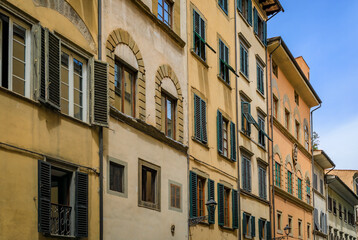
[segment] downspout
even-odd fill
[[[275,223],[276,225],[275,211],[275,207],[274,194],[275,196],[274,185],[275,181],[274,176],[275,178],[274,169],[274,165],[273,144],[273,101],[272,74],[272,56],[275,51],[280,47],[282,43],[281,38],[280,39],[279,44],[270,54],[270,101],[271,108],[269,120],[270,122],[271,134],[270,139],[271,137],[272,141],[270,141],[271,145],[271,147],[269,147],[269,154],[271,157],[272,172],[270,171],[271,169],[269,169],[271,176],[272,186],[271,184],[272,190],[271,192],[270,190],[270,197],[272,201],[271,208],[272,214],[270,214],[274,236],[274,240],[276,237],[276,230]],[[266,57],[267,59],[267,54]]]
[[[99,204],[99,213],[100,227],[99,231],[100,233],[100,237],[99,235],[100,240],[103,240],[103,128],[101,125],[99,128],[99,157],[100,171],[99,186],[100,184],[99,191],[100,195]],[[102,0],[98,0],[98,60],[102,60]]]
[[[313,115],[314,111],[315,111],[322,107],[322,103],[319,103],[319,106],[311,111],[311,120],[310,118],[311,124],[311,145],[312,163],[312,170],[311,168],[312,174],[311,178],[312,180],[312,184],[313,186],[314,172],[314,156],[313,151],[314,153],[313,144],[313,137],[312,139],[313,133]],[[313,189],[312,190],[312,196],[313,208],[315,208],[315,200],[314,202],[315,197],[315,193]],[[314,218],[314,214],[312,214],[313,232],[315,231],[314,228],[315,230]],[[314,234],[313,233],[314,239],[314,240],[316,239],[316,235]]]
[[[186,63],[187,79],[187,92],[188,96],[187,97],[188,99],[187,103],[188,105],[186,114],[188,127],[187,128],[187,135],[188,137],[187,142],[188,146],[187,153],[187,188],[188,186],[187,195],[187,207],[188,205],[187,212],[187,220],[188,218],[187,225],[187,239],[190,240],[190,227],[189,223],[190,215],[190,195],[189,191],[190,191],[189,185],[190,181],[190,151],[189,153],[190,148],[189,131],[190,127],[189,122],[190,118],[189,114],[190,108],[191,108],[189,103],[190,99],[191,99],[190,94],[189,73],[189,65],[188,54],[190,50],[190,46],[188,44],[189,36],[188,38],[189,33],[187,29],[186,36],[186,43],[187,41],[186,47],[187,49],[185,59]],[[190,15],[191,13],[189,11],[189,16],[186,8],[186,12],[187,16],[186,19],[190,19]]]

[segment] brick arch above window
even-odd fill
[[[146,86],[145,82],[146,80],[144,63],[143,58],[141,52],[139,48],[134,40],[128,32],[122,29],[116,29],[110,33],[107,39],[106,44],[106,58],[108,65],[109,63],[108,77],[110,89],[109,90],[110,102],[111,106],[114,106],[115,92],[114,79],[115,57],[114,51],[118,45],[123,44],[127,45],[133,53],[137,61],[138,65],[138,69],[136,85],[137,90],[136,93],[136,117],[144,121],[146,120]]]
[[[165,64],[160,66],[157,71],[155,77],[155,91],[156,113],[156,127],[162,131],[162,108],[161,103],[162,85],[162,81],[167,78],[171,80],[176,88],[177,94],[177,100],[176,121],[176,134],[178,142],[183,142],[184,134],[184,127],[183,118],[184,120],[183,111],[183,100],[182,91],[180,86],[179,81],[174,71],[169,65]]]

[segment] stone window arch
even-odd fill
[[[164,92],[169,95],[176,100],[175,119],[175,136],[177,137],[174,139],[180,141],[178,142],[183,142],[184,134],[184,127],[183,122],[184,118],[183,113],[183,100],[182,91],[177,77],[171,66],[166,64],[160,66],[157,71],[155,77],[155,92],[156,114],[156,128],[163,132],[165,131],[163,121],[163,117],[162,108],[163,110],[162,101],[162,93]]]
[[[292,121],[291,122],[292,110],[290,105],[290,101],[289,98],[287,94],[286,93],[283,97],[282,106],[283,104],[284,118],[285,124],[284,124],[287,128],[289,130],[291,129],[291,125]],[[286,112],[287,110],[289,114],[287,115],[289,116],[288,120],[288,124],[286,124]]]
[[[136,78],[135,87],[135,117],[140,119],[144,121],[146,120],[146,87],[145,80],[146,82],[145,68],[143,58],[140,50],[136,43],[128,32],[122,29],[116,29],[110,33],[107,39],[106,44],[106,58],[108,65],[109,63],[108,77],[110,89],[109,90],[110,102],[111,106],[115,106],[115,69],[116,53],[122,52],[117,47],[122,44],[126,45],[130,50],[133,54],[136,61],[137,72],[135,78]],[[126,58],[121,60],[127,60]]]

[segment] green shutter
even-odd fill
[[[206,102],[203,100],[201,100],[200,108],[201,108],[200,114],[201,118],[201,130],[202,142],[206,144],[207,142],[207,134],[206,117]]]
[[[242,188],[246,190],[247,190],[247,186],[246,179],[247,179],[246,174],[247,170],[246,172],[246,160],[243,156],[242,158],[241,164],[242,174]]]
[[[242,0],[237,0],[237,7],[240,12],[242,12]]]
[[[251,191],[251,162],[248,158],[246,161],[247,161],[247,183],[248,191],[252,192]]]
[[[238,194],[237,190],[232,190],[232,228],[234,229],[238,229],[238,223],[239,225],[238,218],[238,197],[237,193]]]
[[[244,72],[244,50],[242,46],[241,45],[240,43],[240,71],[243,72]]]
[[[265,47],[266,45],[267,47],[267,22],[265,21],[263,25],[263,38],[265,39],[263,39]]]
[[[254,32],[257,36],[258,32],[258,13],[256,9],[255,7],[253,11],[254,11],[254,20],[253,18],[254,22]]]
[[[195,137],[197,140],[201,140],[201,115],[200,117],[201,110],[200,106],[201,104],[201,100],[195,93],[194,95],[194,133]]]
[[[76,192],[75,213],[75,220],[76,224],[75,235],[77,237],[88,237],[88,174],[80,172],[76,172],[75,178],[76,180]]]
[[[243,229],[243,236],[246,236],[247,232],[246,233],[247,224],[246,219],[246,215],[247,214],[243,213],[242,223],[243,227],[242,225]]]
[[[191,171],[190,172],[189,176],[190,180],[189,178],[190,200],[190,218],[196,217],[197,215],[197,174]]]
[[[235,125],[232,121],[230,125],[230,129],[231,135],[230,133],[231,143],[231,159],[232,161],[236,161],[236,134]]]
[[[38,162],[38,231],[43,233],[45,234],[49,234],[50,232],[50,227],[51,205],[51,164],[48,163],[40,160]]]
[[[218,191],[217,197],[218,201],[218,225],[220,226],[224,226],[224,186],[222,184],[218,183],[217,185]]]
[[[251,216],[251,236],[254,237],[255,237],[255,232],[256,234],[255,229],[255,217],[253,216]]]
[[[262,226],[263,222],[260,218],[258,221],[259,235],[259,239],[261,240],[263,236],[262,231]]]
[[[266,223],[267,240],[271,240],[272,236],[271,238],[271,224],[268,220]]]
[[[214,181],[210,179],[208,179],[208,200],[212,199],[215,200],[214,195],[215,188],[214,183]],[[208,222],[210,224],[214,224],[215,222],[215,213],[214,209],[216,208],[212,207],[211,211],[209,211]]]
[[[223,120],[221,112],[218,109],[217,111],[217,140],[218,152],[222,154],[223,152],[223,139],[222,130],[223,132],[222,128]]]
[[[248,13],[247,11],[248,20],[247,18],[249,24],[250,24],[251,27],[252,25],[252,0],[247,0],[247,7],[248,5],[247,9]]]

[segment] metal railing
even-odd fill
[[[51,231],[51,235],[68,236],[70,236],[71,230],[71,217],[72,207],[64,205],[51,203],[51,216],[50,221]]]

